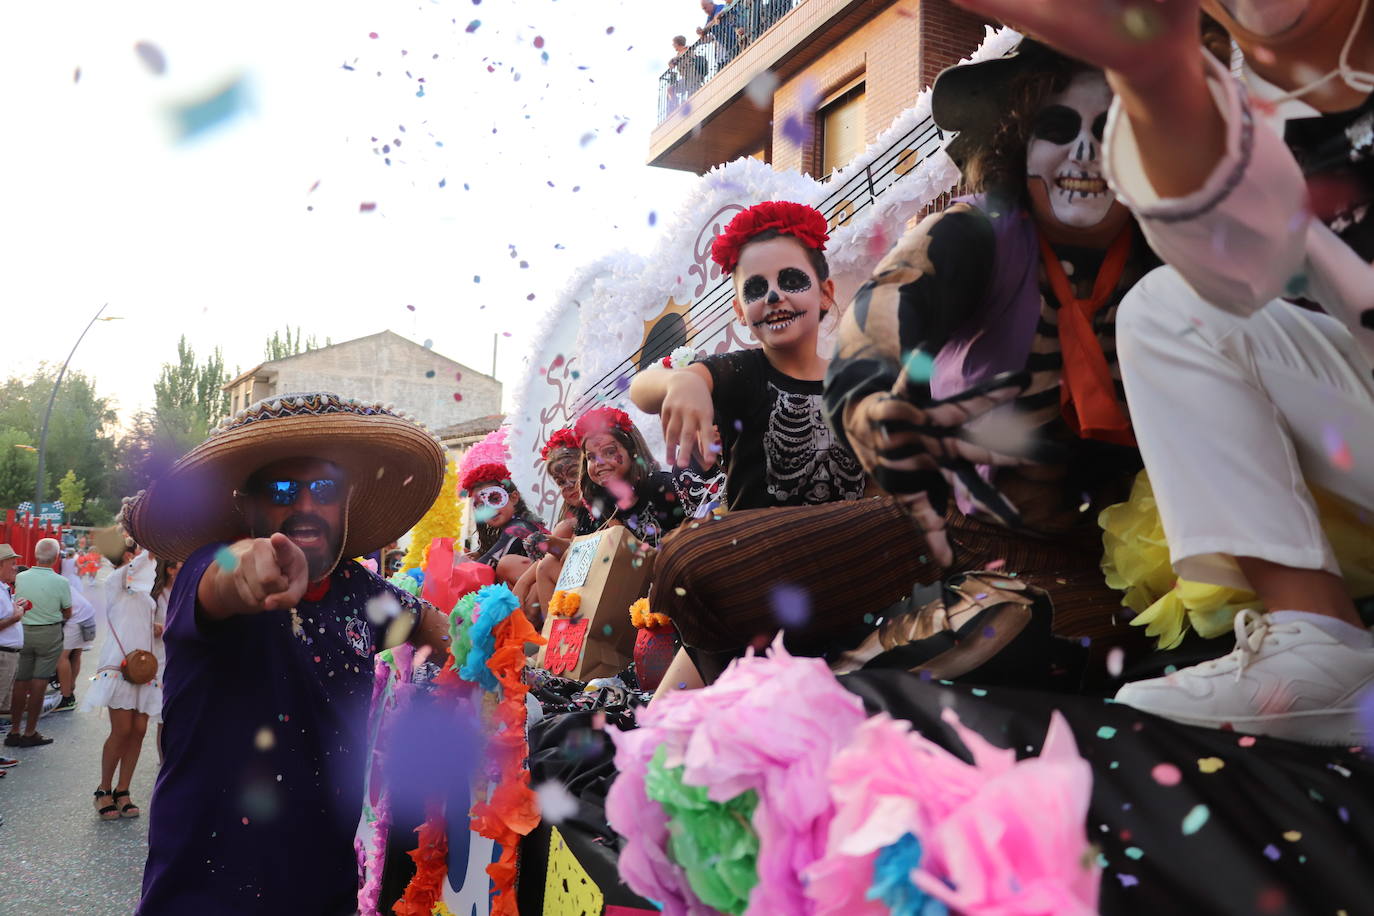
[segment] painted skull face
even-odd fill
[[[1225,14],[1221,18],[1223,25],[1228,17],[1245,30],[1256,36],[1273,37],[1287,31],[1297,24],[1309,7],[1309,0],[1215,0]]]
[[[1075,76],[1064,91],[1050,97],[1034,119],[1031,139],[1027,148],[1027,177],[1033,209],[1038,219],[1078,229],[1086,229],[1104,222],[1116,199],[1104,178],[1102,164],[1102,138],[1112,94],[1101,72],[1084,72]]]
[[[781,348],[815,337],[824,309],[833,305],[833,284],[829,280],[818,282],[806,249],[796,240],[786,235],[747,244],[741,252],[735,272],[735,308],[737,316],[748,325],[764,347]]]

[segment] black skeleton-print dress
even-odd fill
[[[866,484],[864,471],[855,454],[834,435],[825,419],[822,407],[823,382],[798,380],[776,370],[758,348],[715,355],[701,361],[712,375],[715,418],[720,432],[729,510],[736,510],[826,503],[861,498]]]

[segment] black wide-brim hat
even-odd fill
[[[349,496],[342,558],[365,555],[395,540],[410,530],[432,505],[442,488],[446,453],[440,441],[418,423],[390,407],[326,393],[289,394],[256,402],[213,430],[206,440],[177,461],[167,473],[124,503],[120,520],[131,537],[158,557],[180,563],[205,544],[233,541],[248,534],[233,495],[255,471],[281,460],[303,458],[326,460],[342,468],[348,476]]]
[[[957,132],[958,136],[946,146],[946,151],[962,169],[969,150],[990,142],[998,125],[1008,116],[1011,103],[1010,91],[1015,78],[1023,73],[1062,59],[1062,55],[1033,39],[1023,37],[1005,55],[993,59],[956,65],[945,69],[937,77],[932,88],[931,101],[931,117],[942,131]]]

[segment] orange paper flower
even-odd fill
[[[551,615],[556,616],[571,617],[576,616],[580,608],[580,592],[556,591],[550,599],[548,610]]]
[[[670,616],[651,611],[648,598],[640,598],[629,607],[632,624],[637,628],[644,629],[654,629],[668,626],[671,622]]]
[[[416,873],[408,885],[401,899],[394,904],[393,911],[398,916],[431,916],[436,905],[442,902],[448,847],[443,805],[439,802],[432,802],[427,805],[426,821],[416,830],[419,836],[418,848],[409,853],[416,865]]]
[[[525,766],[528,749],[526,741],[526,695],[529,689],[522,681],[521,674],[525,665],[524,643],[544,644],[545,640],[532,627],[523,613],[513,613],[495,629],[495,650],[486,665],[502,686],[502,697],[493,715],[494,732],[489,741],[487,751],[499,774],[499,779],[488,800],[475,803],[472,808],[472,830],[499,843],[502,849],[500,859],[486,868],[496,890],[491,909],[492,916],[518,916],[515,888],[517,851],[520,839],[531,832],[540,822],[538,801],[529,784],[529,773]]]

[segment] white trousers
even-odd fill
[[[1276,299],[1246,319],[1205,303],[1173,268],[1162,267],[1148,274],[1124,299],[1117,316],[1117,347],[1132,421],[1159,508],[1175,571],[1188,580],[1244,588],[1249,586],[1233,557],[1254,557],[1292,567],[1340,573],[1331,546],[1323,533],[1307,482],[1371,511],[1371,535],[1374,539],[1374,370],[1344,324]]]

